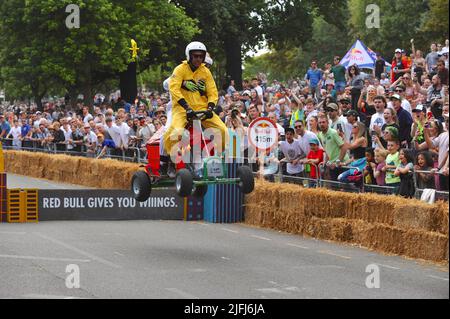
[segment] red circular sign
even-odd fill
[[[248,129],[248,139],[250,144],[258,150],[267,150],[271,149],[278,144],[278,129],[275,123],[272,122],[269,118],[265,117],[261,117],[252,121]]]

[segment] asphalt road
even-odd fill
[[[394,256],[387,256],[360,248],[315,240],[269,230],[257,229],[237,224],[208,224],[200,222],[166,221],[84,221],[58,222],[31,224],[0,224],[0,298],[222,298],[419,298],[449,298],[449,277],[448,268]],[[366,288],[366,280],[374,271],[366,272],[367,266],[379,269],[379,288]],[[80,288],[67,288],[66,284],[75,283],[76,268],[67,268],[68,265],[78,265]]]
[[[92,189],[92,188],[84,186],[56,182],[44,179],[33,178],[15,174],[9,173],[7,175],[7,188],[27,188],[50,189]]]
[[[395,256],[388,256],[360,248],[332,243],[236,224],[209,224],[201,222],[160,221],[56,221],[33,224],[0,224],[0,298],[227,298],[419,298],[449,298],[449,268]],[[8,174],[8,188],[24,187],[46,189],[69,189],[86,187]],[[374,269],[379,269],[379,288],[366,288],[367,277],[375,274]],[[77,270],[70,264],[79,268],[80,288],[68,288],[67,283],[77,283],[73,280]]]

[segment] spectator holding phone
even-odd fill
[[[424,132],[424,128],[429,124],[426,114],[427,111],[425,106],[421,104],[419,104],[413,111],[414,121],[411,130],[411,137],[413,138],[413,142],[416,142],[420,144],[424,142],[425,142]]]
[[[402,55],[402,50],[398,47],[395,51],[395,55],[391,65],[391,82],[393,83],[403,76],[404,73],[410,72],[410,65],[407,58],[403,56]]]

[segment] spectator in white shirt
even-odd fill
[[[84,106],[82,109],[83,118],[83,122],[86,123],[88,123],[90,119],[91,121],[93,118],[93,117],[89,112],[89,108],[88,106]]]
[[[280,149],[283,153],[284,157],[283,161],[287,162],[287,174],[293,176],[301,176],[304,170],[304,165],[300,164],[300,160],[306,157],[307,154],[305,152],[302,148],[299,141],[294,139],[295,132],[293,128],[287,128],[285,131],[286,137],[285,141],[280,142]]]
[[[112,150],[112,155],[119,156],[123,155],[122,154],[121,149],[122,151],[122,146],[121,129],[113,122],[112,118],[107,117],[106,121],[107,131],[111,137],[114,142],[116,149]]]
[[[15,120],[14,119],[12,129],[11,127],[9,134],[5,137],[7,138],[11,138],[11,136],[13,140],[12,143],[13,149],[18,150],[20,150],[22,145],[21,128],[21,126],[19,126],[18,120]]]
[[[307,155],[310,151],[310,145],[309,141],[313,139],[317,139],[317,135],[310,131],[306,130],[304,123],[300,120],[298,120],[294,123],[294,127],[296,135],[296,140],[299,142],[302,149],[306,154]]]

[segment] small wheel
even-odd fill
[[[254,178],[253,173],[249,167],[247,166],[240,166],[237,170],[237,177],[241,180],[238,182],[238,186],[244,194],[248,194],[252,192],[254,189]]]
[[[182,169],[177,172],[175,179],[175,182],[176,190],[179,196],[184,197],[188,196],[192,193],[193,187],[193,177],[191,172],[187,169]]]
[[[133,176],[132,178],[131,189],[134,197],[137,201],[142,202],[146,201],[149,197],[151,192],[151,184],[150,179],[146,172],[144,171],[137,171]]]
[[[208,190],[208,185],[201,185],[195,186],[194,184],[194,188],[192,192],[192,196],[199,198],[200,198],[204,197]]]

